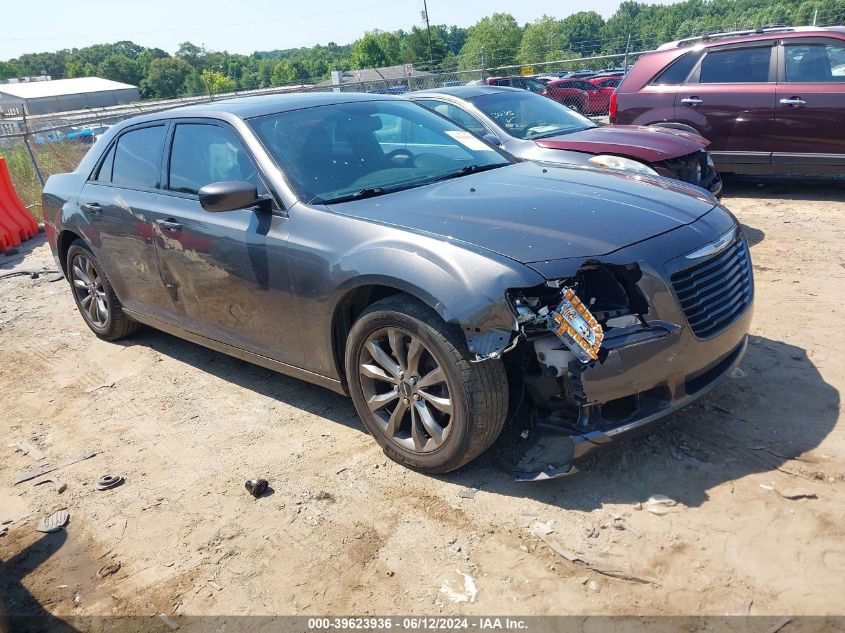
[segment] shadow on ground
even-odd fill
[[[845,176],[811,176],[723,174],[724,188],[724,194],[727,199],[727,205],[730,209],[730,198],[735,197],[808,201],[840,201],[845,202]]]
[[[654,493],[666,494],[689,507],[699,506],[708,499],[708,490],[724,482],[781,467],[791,459],[816,448],[837,424],[840,399],[838,391],[827,383],[802,348],[778,341],[754,336],[741,366],[744,378],[728,378],[700,401],[640,434],[617,442],[581,464],[581,472],[571,477],[545,482],[517,483],[497,465],[495,446],[470,466],[438,479],[464,486],[479,486],[487,492],[516,497],[527,497],[571,509],[592,510],[606,503],[631,504],[644,501]],[[365,433],[350,400],[325,389],[256,366],[152,330],[146,330],[134,339],[132,344],[141,344],[247,389]]]
[[[45,563],[64,545],[68,537],[65,529],[51,534],[45,534],[0,564],[0,593],[8,618],[9,632],[14,633],[34,632],[66,633],[75,633],[77,629],[60,619],[50,614],[30,593],[24,585],[23,579]],[[4,630],[1,622],[0,630]],[[28,529],[21,525],[21,529]]]

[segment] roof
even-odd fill
[[[377,68],[343,71],[343,83],[360,82],[395,81],[413,77],[430,76],[432,73],[412,69],[410,75],[406,71],[406,65],[399,65]],[[320,82],[318,85],[322,86],[329,85],[334,85],[331,80]]]
[[[804,36],[815,33],[822,35],[833,33],[845,33],[845,28],[837,26],[829,27],[799,26],[794,27],[784,26],[773,26],[747,30],[705,34],[669,42],[658,47],[658,51],[681,48],[698,44],[703,45],[714,43],[724,44],[739,41],[751,41],[761,39],[769,39],[773,36]]]
[[[329,91],[325,92],[289,93],[225,99],[199,104],[189,105],[157,112],[126,120],[127,125],[141,121],[183,117],[217,117],[228,114],[243,119],[299,109],[350,102],[395,100],[402,101],[401,97],[379,94],[338,92]]]
[[[487,94],[506,92],[527,92],[524,90],[510,87],[500,86],[476,85],[478,86],[468,86],[444,87],[418,91],[411,93],[410,97],[439,94],[444,95],[450,95],[462,99],[469,99]]]
[[[32,99],[118,90],[136,89],[136,86],[97,77],[80,78],[0,84],[0,93],[23,99]]]

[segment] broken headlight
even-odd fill
[[[519,323],[524,324],[530,323],[543,326],[555,334],[581,362],[587,363],[598,358],[598,352],[604,337],[603,328],[571,288],[564,287],[556,304],[542,307],[535,311],[527,304],[519,300],[515,302]]]

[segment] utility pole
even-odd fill
[[[427,0],[423,0],[424,9],[423,14],[425,19],[427,31],[428,40],[429,56],[430,65],[429,66],[429,72],[434,72],[433,48],[431,31],[428,11],[427,10]]]
[[[631,35],[630,32],[628,35],[626,47],[625,51],[624,62],[623,64],[625,73],[627,74],[628,66],[628,54],[630,49],[630,45]]]
[[[486,84],[487,76],[487,61],[486,52],[485,48],[481,48],[481,79],[483,84]]]

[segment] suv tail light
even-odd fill
[[[614,125],[617,115],[617,93],[615,90],[611,95],[610,99],[609,108],[609,115],[610,123]]]

